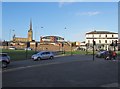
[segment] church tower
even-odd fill
[[[28,40],[29,42],[33,40],[33,36],[32,25],[32,21],[30,19],[30,29],[28,31]]]

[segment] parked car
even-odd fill
[[[96,57],[99,58],[105,58],[109,52],[105,50],[106,51],[101,51],[96,54]]]
[[[9,47],[9,49],[13,50],[17,50],[16,49],[15,47]]]
[[[6,68],[7,66],[10,62],[10,56],[7,55],[7,53],[0,53],[0,62],[2,62],[1,65],[2,68]]]
[[[42,52],[38,52],[37,54],[32,55],[32,57],[31,57],[34,61],[44,59],[53,59],[54,57],[53,53],[48,51],[40,51]]]
[[[32,50],[32,48],[28,47],[29,48],[24,48],[24,50]]]

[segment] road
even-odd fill
[[[58,57],[52,60],[46,60],[36,61],[28,60],[16,62],[12,62],[7,69],[4,69],[2,73],[3,74],[2,78],[3,80],[3,84],[2,82],[3,87],[117,87],[118,85],[118,62],[120,61],[115,61],[107,60],[96,58],[95,58],[94,62],[92,59],[92,55],[75,55],[73,56],[68,56]]]

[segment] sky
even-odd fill
[[[2,2],[2,40],[10,40],[15,33],[16,37],[22,37],[26,38],[27,37],[27,33],[29,29],[30,23],[30,19],[32,19],[33,39],[39,41],[40,41],[40,36],[46,36],[50,35],[55,36],[60,36],[65,38],[65,40],[70,41],[85,41],[85,34],[88,32],[95,30],[101,31],[105,31],[118,32],[118,3],[116,2]]]

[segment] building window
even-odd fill
[[[98,36],[101,37],[101,34]]]
[[[107,43],[107,40],[105,40],[105,43]]]
[[[94,34],[91,36],[94,37]]]
[[[106,36],[107,38],[107,35]]]
[[[112,36],[113,37],[114,37],[113,33]]]
[[[101,43],[101,40],[99,40],[99,43]]]

